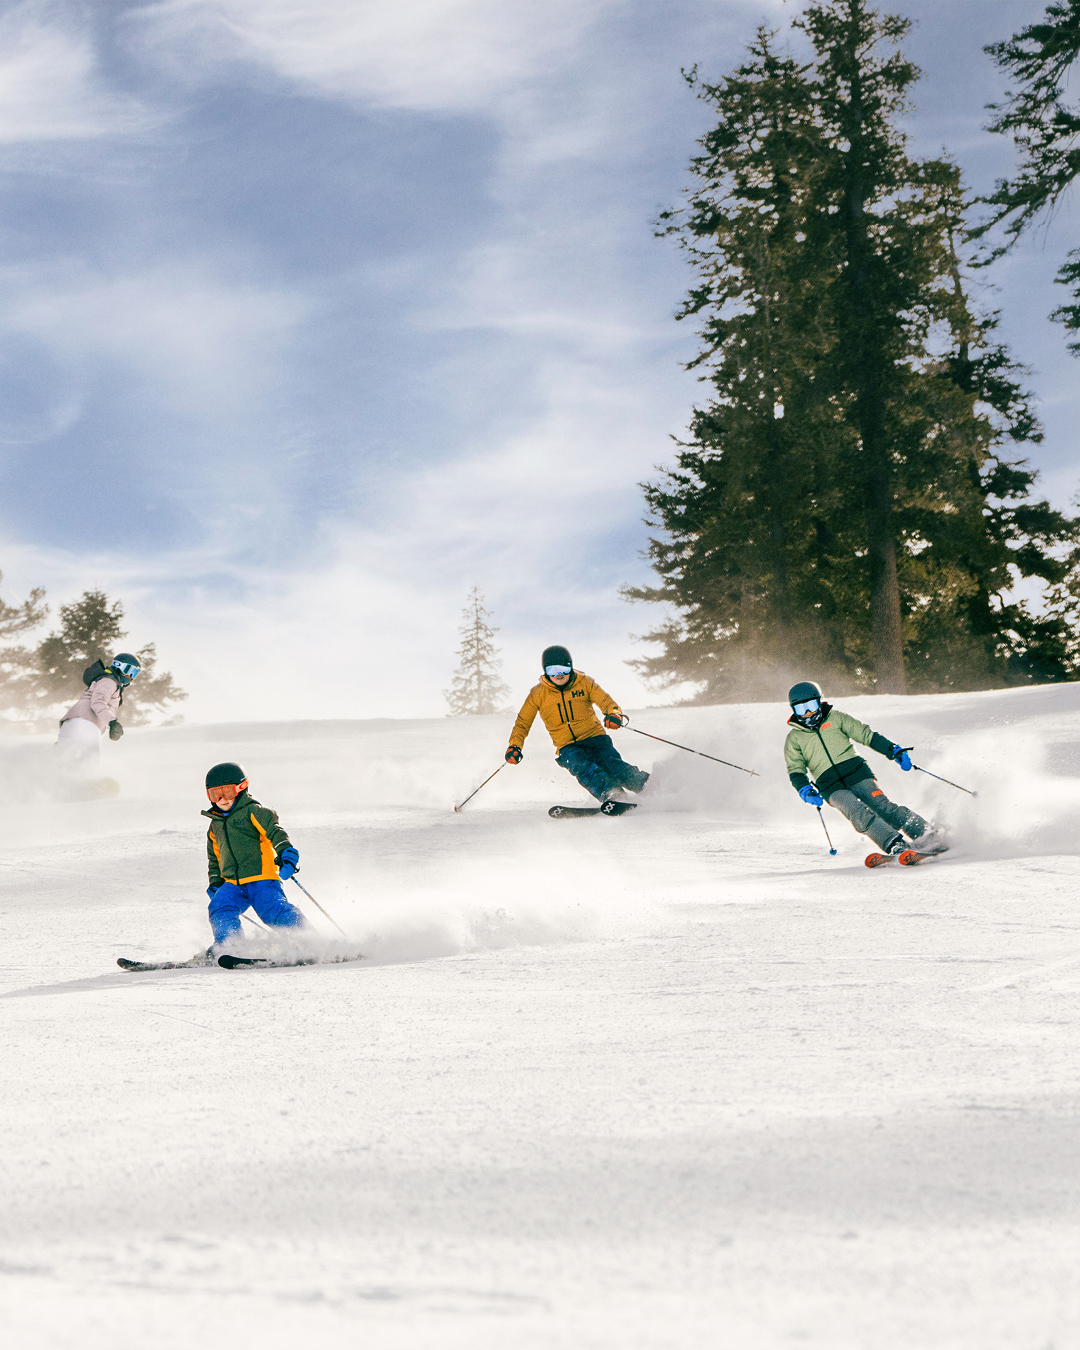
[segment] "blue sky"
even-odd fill
[[[515,699],[533,680],[540,648],[558,640],[627,704],[655,701],[623,663],[657,615],[619,600],[619,586],[647,578],[639,482],[667,460],[700,390],[680,365],[695,349],[694,333],[671,317],[690,279],[678,250],[651,235],[656,213],[677,198],[709,111],[687,91],[678,70],[695,63],[712,79],[730,69],[760,20],[784,27],[800,6],[727,0],[411,0],[393,6],[361,0],[119,0],[115,2],[0,4],[0,566],[9,603],[43,583],[55,605],[96,584],[126,601],[132,642],[153,639],[190,698],[190,719],[441,715],[464,597],[475,582],[493,610]],[[907,50],[925,70],[910,131],[920,153],[950,149],[979,188],[1011,166],[1009,144],[983,132],[984,106],[1002,87],[981,47],[1041,15],[1044,6],[1015,0],[924,0],[890,7],[919,20]],[[1066,507],[1076,492],[1077,367],[1046,315],[1062,296],[1051,279],[1076,230],[1068,209],[990,277],[1013,353],[1033,366],[1048,437],[1032,454],[1051,498]]]

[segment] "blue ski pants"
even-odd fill
[[[571,773],[584,788],[597,800],[603,800],[605,795],[618,788],[625,788],[636,793],[642,790],[650,775],[623,760],[609,736],[605,734],[574,742],[562,748],[556,758],[556,762]]]
[[[222,942],[241,931],[240,914],[250,907],[266,926],[282,928],[303,927],[305,923],[304,915],[286,899],[280,880],[275,879],[262,879],[239,885],[226,881],[218,889],[209,903],[209,918],[215,941]]]

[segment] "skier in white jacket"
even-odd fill
[[[111,740],[119,740],[124,731],[117,717],[122,701],[122,691],[141,673],[138,657],[124,652],[116,655],[107,669],[99,660],[84,673],[84,680],[88,680],[87,687],[61,720],[57,743],[72,760],[87,768],[93,767],[98,761],[101,735],[108,731]]]

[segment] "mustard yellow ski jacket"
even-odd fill
[[[785,744],[785,761],[791,783],[797,792],[813,778],[819,791],[828,801],[829,793],[875,776],[869,765],[854,751],[853,741],[869,747],[888,758],[892,756],[893,743],[850,715],[824,704],[822,724],[815,730],[801,725],[793,716],[789,721],[790,729]]]
[[[519,712],[508,743],[522,748],[535,718],[539,714],[558,752],[571,743],[606,734],[593,709],[593,703],[604,713],[613,712],[621,716],[621,710],[612,698],[590,676],[575,670],[566,684],[561,687],[556,685],[545,675],[530,692]]]
[[[225,815],[215,806],[201,813],[210,820],[207,836],[207,851],[209,883],[215,887],[226,881],[241,885],[254,881],[278,878],[277,856],[291,841],[279,823],[277,813],[258,802],[245,790],[238,795],[230,811]]]

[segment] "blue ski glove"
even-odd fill
[[[522,749],[514,745],[510,745],[507,750],[504,757],[506,762],[512,765],[518,765],[522,760],[523,756]]]
[[[298,870],[299,854],[295,847],[289,846],[281,851],[276,860],[279,871],[279,876],[282,881],[288,881]]]
[[[808,784],[799,790],[799,796],[805,802],[815,807],[824,805],[824,799],[813,784]]]
[[[913,767],[907,751],[898,744],[893,746],[892,757],[894,761],[900,766],[903,771],[910,771]]]
[[[219,883],[216,887],[212,885],[207,888],[207,892],[208,898],[212,901],[216,895],[217,891],[223,883]]]

